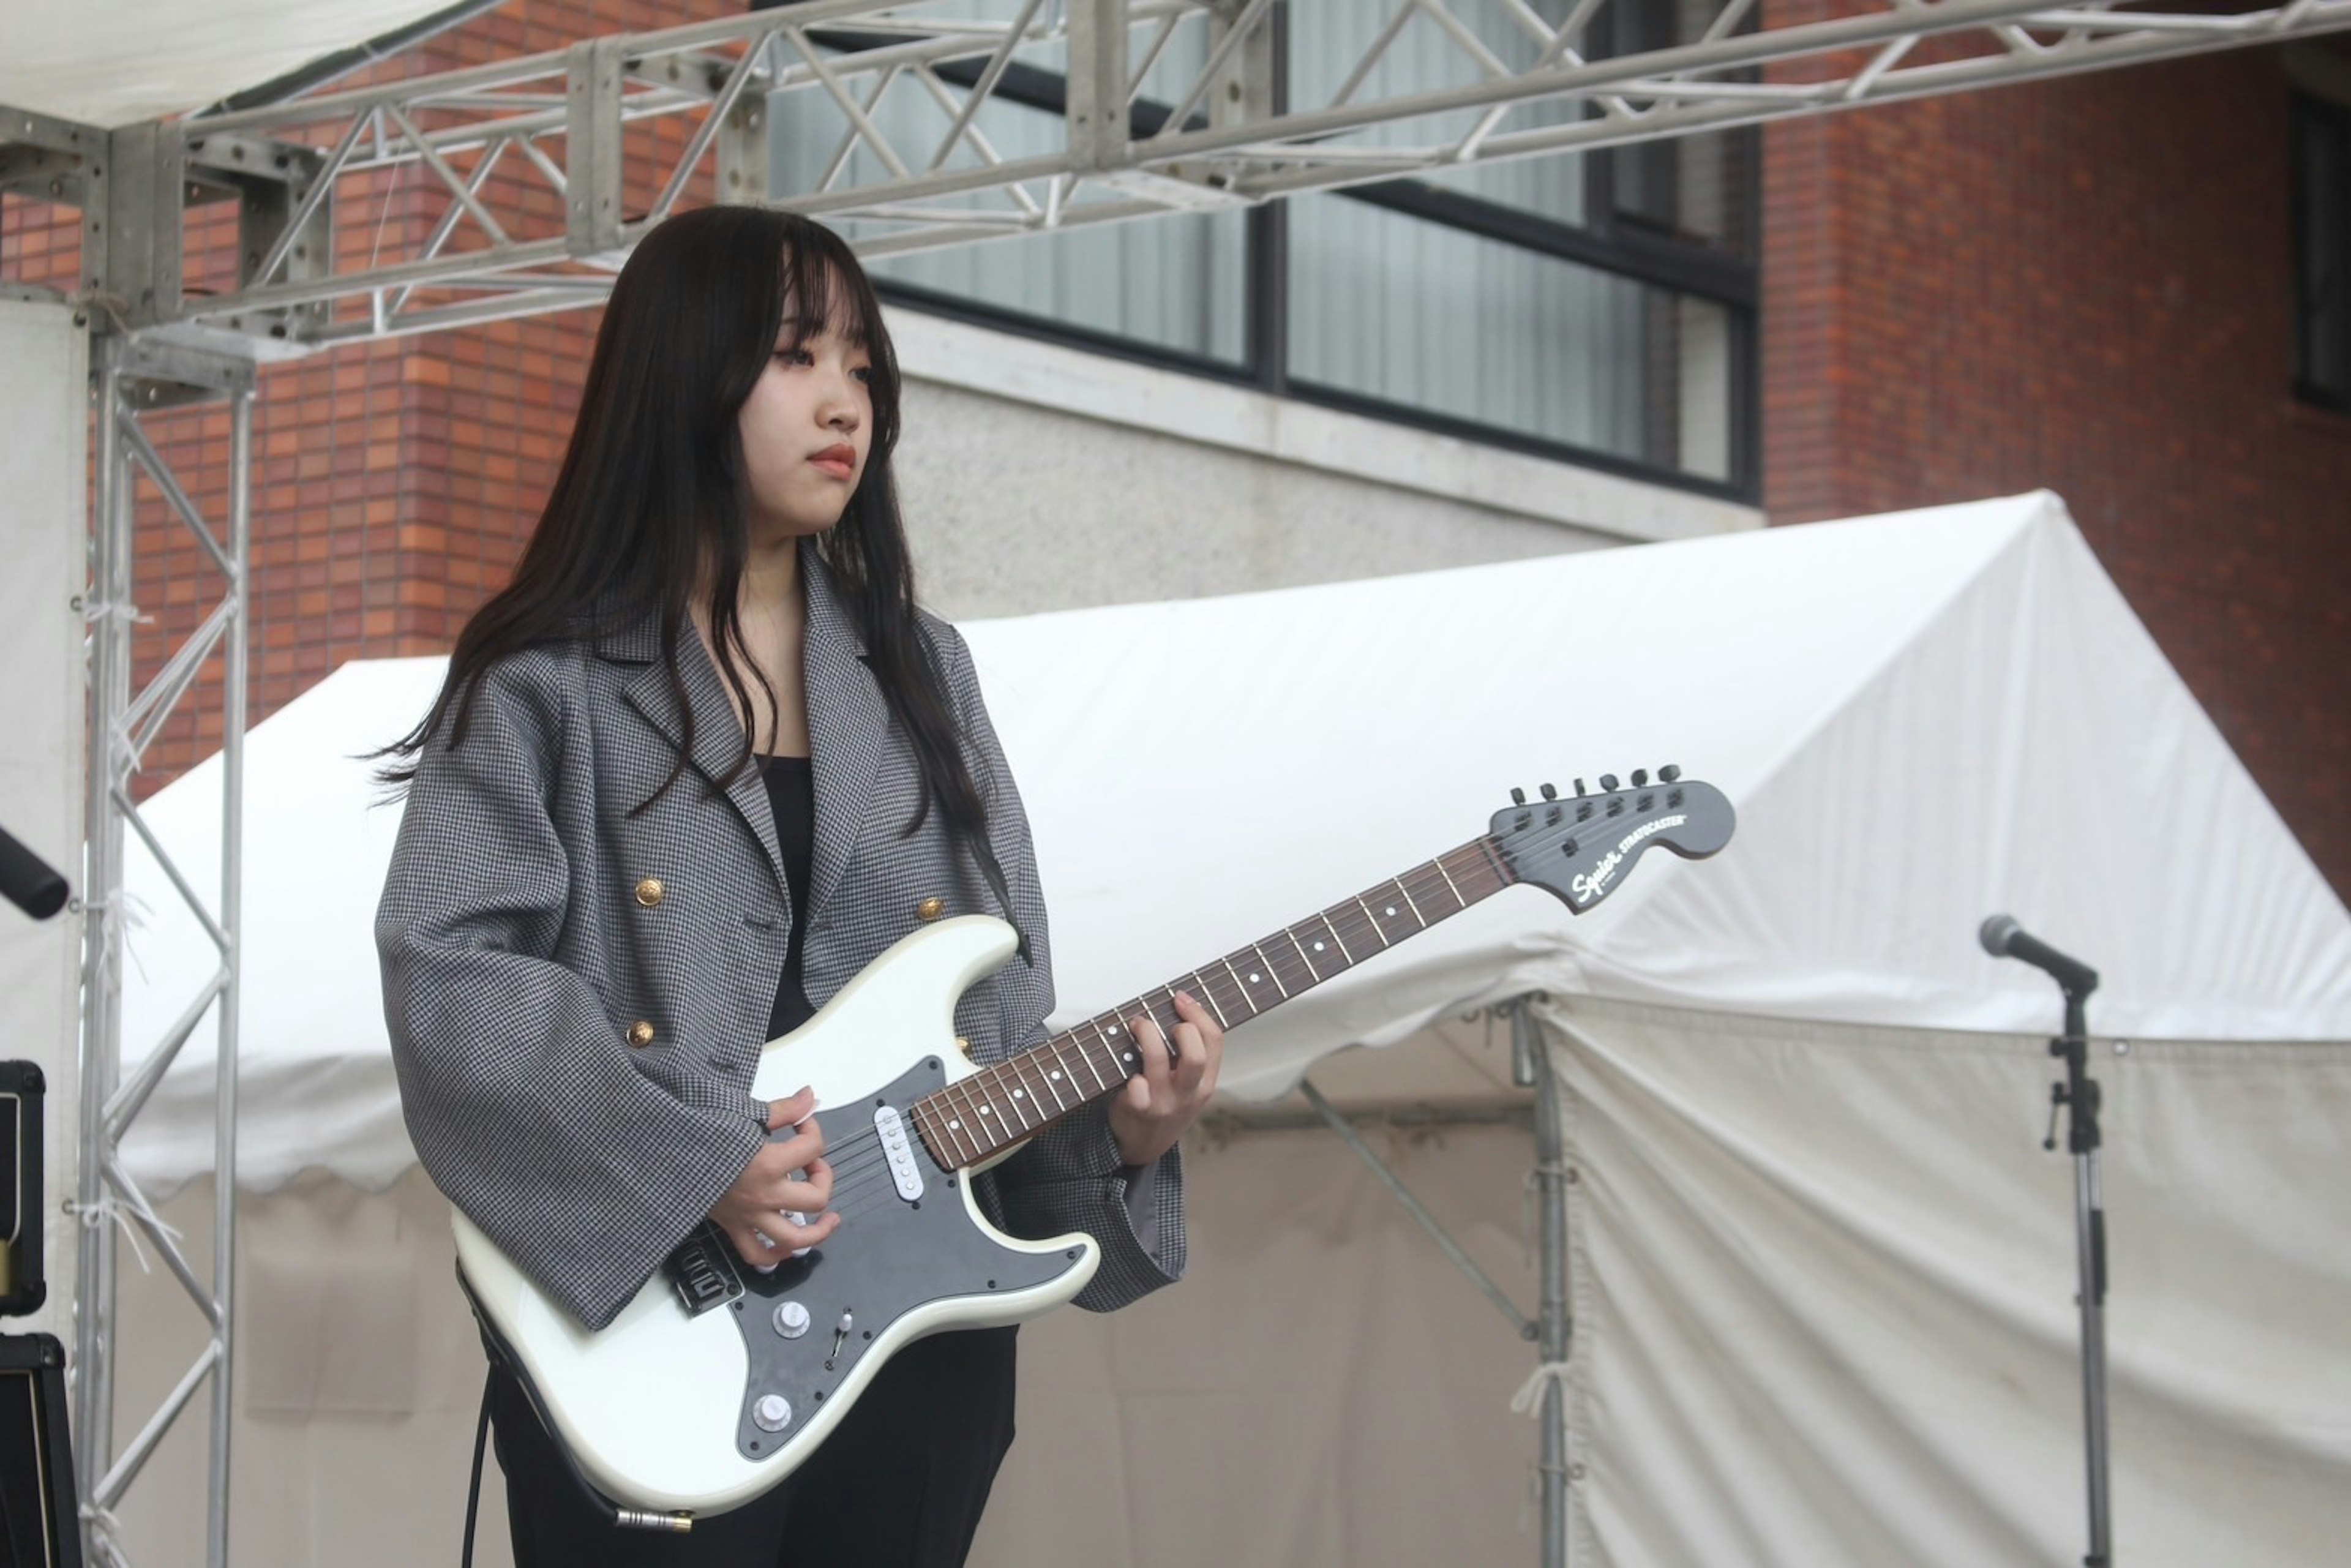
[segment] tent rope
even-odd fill
[[[1542,1362],[1532,1371],[1509,1402],[1511,1411],[1535,1420],[1541,1418],[1542,1400],[1548,1385],[1557,1384],[1563,1405],[1567,1396],[1566,1379],[1572,1364],[1565,1361]]]

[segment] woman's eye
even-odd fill
[[[787,363],[812,363],[812,357],[809,351],[803,349],[787,347],[775,350],[773,355],[775,359]]]
[[[870,384],[872,380],[872,371],[871,367],[858,367],[851,372],[862,382]]]

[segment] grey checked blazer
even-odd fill
[[[916,906],[937,896],[951,913],[1006,914],[933,809],[914,836],[901,836],[924,788],[911,745],[892,720],[844,602],[813,550],[804,549],[806,695],[813,756],[815,831],[809,912],[792,909],[765,784],[752,769],[718,792],[743,733],[714,665],[692,636],[680,651],[696,740],[686,773],[652,808],[629,818],[670,770],[683,730],[651,619],[606,638],[548,644],[503,660],[484,677],[462,745],[433,736],[420,757],[376,919],[385,1006],[407,1127],[423,1163],[443,1192],[557,1301],[591,1329],[603,1327],[716,1202],[762,1144],[767,1106],[747,1093],[795,919],[807,919],[802,982],[817,1007],[917,922]],[[1101,1312],[1123,1305],[1180,1275],[1186,1256],[1180,1161],[1175,1151],[1130,1186],[1100,1102],[1046,1132],[977,1184],[989,1216],[1014,1235],[1093,1234],[1105,1256],[1078,1304]],[[968,649],[950,625],[925,617],[990,814],[991,839],[1032,952],[966,992],[955,1021],[984,1063],[1040,1040],[1052,999],[1046,915],[1022,806],[981,699]],[[663,885],[650,906],[636,893],[648,876]]]

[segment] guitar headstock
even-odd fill
[[[1575,779],[1573,796],[1562,797],[1546,783],[1538,800],[1527,801],[1523,790],[1512,789],[1513,805],[1491,818],[1490,836],[1518,881],[1545,887],[1579,914],[1593,908],[1623,883],[1634,862],[1652,847],[1663,846],[1685,859],[1706,859],[1725,847],[1736,826],[1730,802],[1712,785],[1683,779],[1677,767],[1667,766],[1655,778],[1636,769],[1624,787],[1614,775],[1601,775],[1598,792],[1588,791],[1582,779]]]

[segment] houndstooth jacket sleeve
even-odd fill
[[[803,551],[809,614],[804,654],[817,810],[809,910],[793,910],[764,784],[750,769],[722,789],[742,738],[718,674],[691,636],[681,650],[682,712],[650,623],[509,656],[483,676],[462,744],[436,733],[420,756],[377,916],[384,1002],[407,1125],[423,1164],[443,1191],[559,1303],[590,1329],[607,1324],[731,1184],[763,1142],[766,1106],[748,1093],[794,921],[804,919],[803,989],[819,1006],[917,923],[918,908],[1007,915],[1029,936],[1033,966],[1017,959],[964,993],[956,1026],[985,1062],[1039,1040],[1052,1003],[1049,932],[1027,825],[961,636],[925,618],[982,789],[1013,906],[1004,910],[934,810],[909,834],[925,786],[911,744],[891,719],[845,606],[812,551]],[[981,1204],[1007,1231],[1037,1238],[1083,1229],[1101,1241],[1104,1260],[1079,1304],[1109,1311],[1180,1276],[1185,1258],[1180,1161],[1173,1152],[1150,1173],[1124,1171],[1100,1103],[1048,1130],[977,1183]],[[684,711],[695,720],[685,773],[662,791],[684,738]]]

